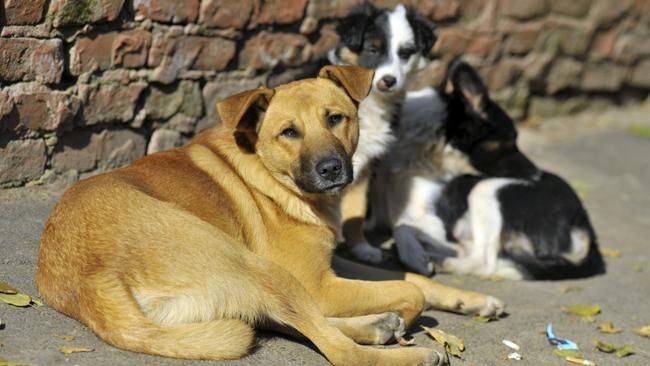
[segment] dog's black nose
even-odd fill
[[[396,84],[396,80],[397,81],[395,77],[390,75],[386,75],[382,77],[382,79],[386,87],[389,88]]]
[[[326,158],[318,163],[316,166],[317,173],[323,178],[333,183],[340,175],[342,171],[342,165],[343,165],[341,160],[337,158]]]

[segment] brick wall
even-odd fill
[[[6,0],[0,6],[0,187],[47,183],[60,178],[71,181],[120,166],[146,154],[185,143],[193,134],[215,123],[214,102],[228,95],[264,84],[275,84],[291,80],[318,61],[338,42],[331,23],[361,0]],[[594,100],[612,102],[645,97],[650,89],[650,0],[403,0],[440,24],[439,39],[431,53],[438,58],[425,71],[420,81],[434,84],[444,72],[446,60],[461,53],[480,68],[496,98],[505,103],[517,118],[530,118],[581,109]],[[374,0],[378,6],[394,6],[397,0]]]

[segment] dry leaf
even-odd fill
[[[603,352],[607,353],[611,353],[616,352],[617,348],[614,344],[602,342],[598,340],[593,340],[593,342],[592,342],[597,349]]]
[[[8,284],[4,282],[0,282],[0,293],[9,294],[17,294],[18,292],[17,290]]]
[[[635,264],[633,267],[633,271],[637,273],[639,273],[643,272],[643,267],[639,264]]]
[[[601,255],[607,257],[611,257],[616,258],[621,257],[622,254],[620,250],[613,249],[609,248],[600,247],[599,252],[600,250]]]
[[[0,366],[33,366],[30,364],[19,362],[11,361],[1,358],[0,359]]]
[[[43,302],[36,298],[33,298],[32,296],[32,303],[38,306],[44,306]]]
[[[401,337],[397,340],[399,345],[403,347],[407,347],[410,346],[415,345],[415,339],[413,338],[407,340],[406,338],[402,337]]]
[[[566,313],[577,315],[585,317],[593,316],[599,314],[601,311],[601,307],[598,305],[593,305],[573,304],[562,308],[562,311]]]
[[[485,316],[481,316],[477,314],[472,319],[481,323],[488,323],[492,321],[496,321],[499,320],[499,317],[495,315],[490,316],[486,317]]]
[[[597,330],[601,332],[601,333],[614,334],[619,333],[623,330],[620,328],[616,328],[613,324],[613,322],[608,322],[598,325]]]
[[[650,325],[646,326],[645,326],[639,329],[638,330],[638,334],[644,337],[646,337],[650,338]]]
[[[566,350],[554,349],[553,353],[558,356],[563,358],[570,357],[581,357],[581,353],[579,351],[575,350]]]
[[[8,304],[19,307],[25,307],[30,306],[32,300],[30,296],[21,293],[9,294],[4,293],[0,293],[0,300]]]
[[[571,356],[567,357],[566,356],[565,360],[572,363],[585,366],[596,366],[596,364],[592,361],[586,360],[581,358],[573,357],[569,357]]]
[[[616,350],[616,355],[619,359],[620,358],[626,357],[632,354],[634,354],[634,347],[628,345],[624,345]]]
[[[650,128],[638,125],[636,125],[629,127],[630,134],[631,133],[642,138],[650,139]]]
[[[91,348],[78,347],[64,346],[59,348],[59,351],[62,353],[67,354],[85,352],[91,352],[95,350]]]
[[[71,341],[75,339],[76,337],[73,335],[62,335],[56,334],[56,336],[64,340],[65,341]]]
[[[461,354],[465,349],[464,341],[456,336],[443,332],[445,331],[429,328],[425,326],[421,326],[434,340],[444,346],[447,352],[456,357],[460,358]]]
[[[568,286],[563,286],[559,289],[561,293],[565,294],[571,292],[575,292],[583,290],[581,288],[577,286],[567,285]]]

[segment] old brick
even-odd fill
[[[252,17],[252,24],[288,24],[293,23],[299,20],[303,17],[307,0],[267,0],[262,3],[258,13],[255,11]]]
[[[321,27],[320,32],[320,36],[318,40],[312,46],[311,56],[313,61],[321,59],[325,57],[328,51],[332,49],[338,45],[339,39],[338,35],[335,30],[334,24],[328,24]]]
[[[4,6],[5,16],[7,25],[30,25],[39,23],[43,19],[45,0],[33,0],[29,1],[21,0],[4,0]]]
[[[435,1],[419,1],[417,7],[417,8],[421,13],[428,14],[431,19],[435,21],[443,21],[455,18],[460,14],[460,5],[457,0],[437,0]],[[429,11],[423,10],[423,6],[430,6],[431,3],[432,7]]]
[[[551,94],[553,94],[559,91],[569,88],[574,88],[579,86],[582,69],[582,65],[581,63],[570,58],[565,57],[559,59],[554,62],[549,72],[546,83],[546,91]]]
[[[500,37],[496,35],[488,34],[474,34],[470,39],[465,52],[470,55],[474,55],[481,58],[486,58],[490,55],[498,52],[501,41]]]
[[[565,15],[573,17],[581,17],[585,16],[588,12],[594,1],[592,0],[548,0],[551,11],[558,14]]]
[[[52,23],[54,27],[62,27],[75,25],[79,25],[109,21],[117,19],[124,3],[124,0],[52,0],[50,7],[49,13],[53,20]]]
[[[587,91],[618,91],[622,85],[627,73],[627,68],[611,63],[601,63],[599,64],[589,64],[585,65],[581,84],[581,88]]]
[[[129,68],[137,68],[146,65],[147,56],[151,42],[151,34],[143,30],[137,29],[121,33],[112,32],[88,35],[88,36],[79,37],[70,52],[70,70],[73,75],[78,75],[84,72],[96,70],[106,70],[115,66],[119,66]]]
[[[576,21],[569,19],[552,16],[544,22],[544,29],[538,38],[536,49],[546,52],[553,53],[560,51],[568,55],[575,56],[583,56],[589,48],[595,28],[595,25],[591,22]]]
[[[153,132],[147,148],[147,155],[162,151],[168,150],[182,145],[183,141],[182,136],[179,132],[171,130],[165,129],[158,129]]]
[[[506,49],[509,54],[521,55],[529,53],[535,47],[541,28],[535,24],[529,24],[521,27],[511,33],[510,34]]]
[[[174,81],[181,71],[194,70],[219,71],[224,69],[235,55],[236,49],[235,43],[229,40],[214,37],[182,36],[172,34],[156,33],[149,57],[149,66],[157,66],[153,76],[153,80],[168,84]]]
[[[0,90],[0,121],[1,121],[10,115],[10,114],[14,109],[14,104],[12,99],[8,92],[4,90]]]
[[[204,87],[202,91],[203,102],[206,107],[206,117],[201,121],[197,127],[197,132],[199,132],[218,123],[220,119],[216,111],[216,103],[231,95],[233,95],[246,90],[254,89],[264,84],[262,79],[257,78],[255,79],[249,79],[233,80],[214,82],[208,82]]]
[[[559,100],[554,98],[544,97],[532,97],[530,101],[529,116],[541,118],[550,118],[565,115],[574,114],[583,110],[587,107],[588,103],[584,97],[574,97],[572,98]]]
[[[539,54],[533,53],[529,53],[523,60],[521,65],[525,78],[531,81],[539,82],[546,78],[547,72],[553,60],[553,55],[545,53]]]
[[[518,19],[525,20],[530,19],[545,14],[548,10],[548,6],[546,0],[499,0],[501,1],[500,5],[501,13],[507,16]]]
[[[136,18],[147,18],[155,21],[169,23],[192,23],[197,20],[199,11],[199,0],[188,0],[184,1],[172,0],[133,0],[133,8],[136,13]]]
[[[443,28],[438,31],[438,39],[433,48],[432,53],[437,56],[448,58],[452,58],[463,54],[472,40],[471,33],[462,29],[454,27],[450,27],[448,28]]]
[[[605,26],[619,19],[622,15],[631,10],[634,0],[600,0],[593,2],[589,15],[589,18],[599,26]]]
[[[627,84],[636,87],[644,88],[646,89],[650,88],[650,59],[646,59],[638,63],[630,75],[628,79]]]
[[[607,31],[599,32],[596,36],[590,51],[590,59],[594,61],[600,61],[606,59],[611,59],[618,34],[618,31],[614,29]]]
[[[239,69],[253,69],[255,70],[272,68],[279,64],[286,66],[298,66],[308,61],[311,56],[311,48],[306,38],[301,35],[286,33],[271,33],[263,31],[259,34],[247,41],[239,56]]]
[[[5,145],[0,140],[0,184],[12,184],[20,183],[38,178],[43,174],[46,161],[45,143],[40,140],[16,140],[10,141]]]
[[[18,81],[36,81],[42,83],[56,83],[60,82],[63,70],[63,57],[62,44],[61,40],[56,39],[50,40],[38,40],[26,38],[0,38],[0,80],[13,82]]]
[[[613,46],[611,58],[620,63],[630,65],[635,63],[640,59],[650,56],[650,34],[636,33],[626,33],[619,36]]]
[[[487,75],[486,79],[489,90],[500,90],[512,84],[520,73],[520,71],[518,63],[512,60],[506,59],[494,65],[487,67],[485,71]]]
[[[57,144],[54,149],[51,161],[52,167],[55,172],[60,173],[72,170],[76,170],[79,172],[86,172],[95,168],[98,160],[101,140],[101,135],[97,133],[93,133],[89,131],[74,131],[59,138]]]
[[[202,24],[209,27],[226,28],[231,28],[241,29],[246,25],[250,17],[254,7],[254,0],[206,0],[201,3],[199,21]]]
[[[152,87],[148,96],[145,102],[145,108],[148,118],[156,120],[165,120],[180,112],[190,117],[200,117],[202,113],[201,93],[197,83],[183,80],[175,86],[158,86]]]
[[[344,17],[355,7],[364,3],[364,0],[332,0],[328,1],[309,1],[306,12],[308,16],[318,19]]]
[[[146,84],[140,83],[132,83],[126,86],[115,83],[103,83],[92,85],[79,85],[79,91],[83,101],[83,121],[85,125],[91,125],[100,123],[119,122],[128,122],[132,120],[134,116],[134,111],[136,103],[142,92],[146,88]]]
[[[15,104],[19,120],[19,127],[26,128],[32,130],[54,131],[69,128],[73,123],[75,117],[79,111],[80,103],[79,99],[64,92],[52,90],[44,86],[31,83],[29,84],[17,84],[9,88],[9,92]]]
[[[146,144],[146,140],[144,136],[130,130],[106,130],[101,133],[98,163],[98,167],[102,170],[108,170],[117,168],[131,163],[140,157],[144,156]]]

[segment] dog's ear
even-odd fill
[[[449,73],[449,80],[454,93],[461,98],[465,104],[475,111],[480,113],[483,109],[489,96],[488,95],[488,91],[477,71],[467,63],[461,60],[458,60],[451,65]]]
[[[352,99],[357,102],[361,102],[369,93],[371,88],[374,74],[373,70],[368,69],[356,66],[327,65],[322,68],[319,73],[319,77],[331,80],[343,88]]]
[[[261,114],[266,110],[275,90],[262,87],[261,88],[245,91],[229,97],[217,103],[216,107],[223,124],[229,128],[238,131],[246,131],[255,130],[256,126]]]
[[[416,44],[423,56],[428,56],[437,39],[435,32],[436,27],[434,23],[421,15],[414,9],[409,7],[407,10],[407,19],[413,30]],[[403,6],[402,4],[397,6]]]
[[[363,44],[363,40],[365,32],[371,17],[375,14],[377,10],[373,5],[367,3],[352,10],[349,15],[339,21],[336,27],[336,31],[340,38],[342,44],[352,51],[356,53],[360,52]]]

